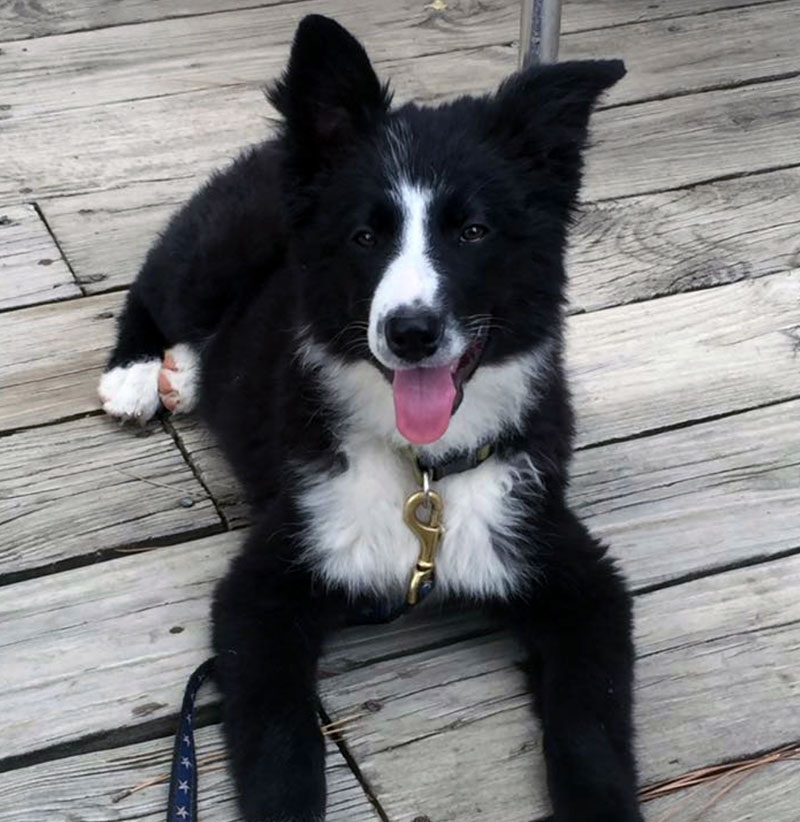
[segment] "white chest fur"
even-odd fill
[[[308,519],[306,558],[327,582],[345,587],[353,594],[372,592],[380,593],[406,587],[419,552],[419,543],[402,520],[403,502],[417,487],[409,459],[382,442],[372,439],[344,445],[349,468],[336,476],[306,477],[307,483],[298,500]],[[519,528],[523,507],[519,495],[535,493],[536,473],[534,466],[514,464],[492,457],[476,468],[442,479],[435,487],[443,498],[445,532],[436,564],[437,589],[445,593],[471,597],[507,597],[520,580],[519,551],[533,549],[525,544]]]

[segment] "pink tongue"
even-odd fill
[[[406,439],[415,444],[426,444],[434,442],[444,434],[449,425],[456,393],[450,365],[437,368],[418,368],[395,371],[393,382],[394,400],[397,428]]]

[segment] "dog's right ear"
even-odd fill
[[[347,30],[330,18],[319,15],[309,15],[302,20],[296,32],[287,69],[282,76],[267,92],[269,100],[285,119],[284,133],[292,148],[308,158],[323,163],[349,142],[373,129],[388,110],[391,100],[387,87],[380,83],[362,46]]]

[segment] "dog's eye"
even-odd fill
[[[465,227],[462,231],[459,238],[461,242],[468,243],[474,243],[484,238],[488,232],[488,228],[486,226],[478,224],[472,224]]]
[[[372,248],[376,242],[376,237],[374,232],[370,229],[359,229],[353,234],[352,239],[355,243],[364,248]]]

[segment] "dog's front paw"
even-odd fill
[[[114,367],[102,374],[98,388],[98,392],[104,411],[110,415],[125,420],[131,420],[142,423],[146,422],[154,416],[159,406],[158,377],[162,362],[157,359],[148,359]]]

